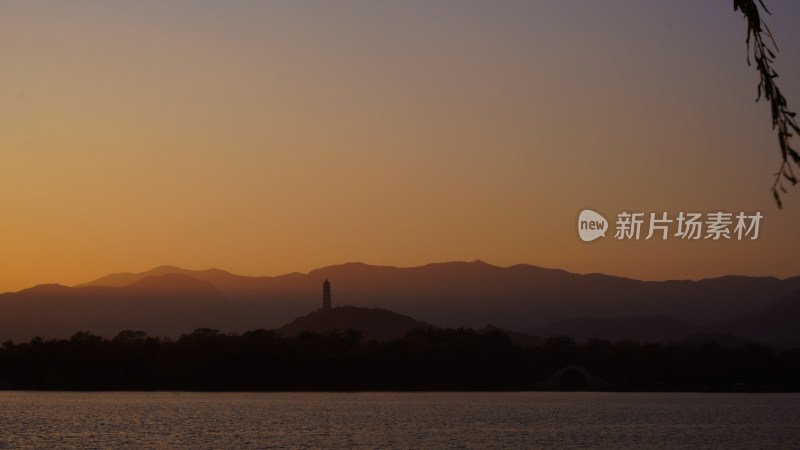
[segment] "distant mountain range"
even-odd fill
[[[141,329],[152,335],[175,337],[203,326],[236,333],[256,328],[277,329],[321,306],[321,283],[327,277],[332,283],[333,305],[386,309],[434,326],[483,328],[488,324],[521,333],[538,335],[565,334],[581,339],[593,337],[609,339],[630,338],[659,341],[673,340],[690,335],[724,333],[785,345],[800,345],[800,277],[787,278],[730,276],[703,280],[643,281],[600,274],[579,274],[527,265],[499,267],[476,261],[428,264],[424,266],[405,268],[350,263],[317,269],[306,274],[296,273],[273,277],[245,277],[216,269],[193,271],[165,265],[146,272],[113,274],[78,286],[43,285],[13,293],[0,294],[0,339],[28,340],[36,334],[46,338],[67,337],[80,329],[111,337],[123,329]]]
[[[746,314],[738,318],[714,325],[715,329],[724,330],[736,335],[754,339],[781,347],[800,347],[800,291],[795,291],[782,297],[765,308]]]

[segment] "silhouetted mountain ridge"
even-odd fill
[[[194,293],[198,291],[209,291],[220,292],[215,286],[208,282],[190,275],[179,273],[165,273],[167,274],[149,276],[138,280],[125,287],[135,290],[154,291],[167,291],[189,293]]]
[[[17,294],[24,295],[54,295],[66,293],[72,291],[69,287],[57,284],[41,284],[36,286],[18,291]]]
[[[677,334],[677,329],[706,329],[762,310],[778,299],[800,289],[800,277],[789,278],[729,276],[700,280],[643,281],[601,274],[578,274],[523,264],[500,268],[479,260],[471,262],[444,262],[404,268],[353,263],[328,266],[305,274],[295,273],[271,277],[253,277],[237,275],[218,269],[193,271],[171,266],[162,266],[137,274],[113,274],[76,287],[42,286],[0,296],[0,338],[29,339],[33,334],[67,336],[79,329],[115,334],[120,329],[109,329],[113,325],[145,330],[155,335],[175,336],[202,326],[236,333],[259,328],[275,329],[320,307],[321,283],[326,277],[332,281],[333,306],[350,305],[363,308],[383,308],[428,324],[445,327],[481,329],[489,322],[505,330],[526,332],[581,317],[592,317],[594,322],[581,325],[597,331],[598,321],[619,320],[629,329],[648,326],[635,324],[649,317],[668,316],[676,321],[669,325],[661,319],[666,335]],[[575,335],[587,332],[578,326]]]
[[[772,343],[779,346],[788,347],[800,347],[800,289],[779,299],[764,309],[750,313],[736,319],[719,324],[717,328],[723,330],[755,340]]]

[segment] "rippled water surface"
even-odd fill
[[[800,448],[800,394],[659,394],[625,393],[219,393],[117,392],[94,393],[0,391],[0,447],[160,447],[227,448],[274,447],[576,447],[627,447]]]

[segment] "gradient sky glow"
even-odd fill
[[[74,285],[112,272],[141,271],[166,263],[194,269],[217,267],[245,275],[276,275],[350,261],[406,266],[442,261],[480,259],[498,265],[525,263],[580,272],[600,272],[643,279],[702,278],[727,274],[800,276],[800,188],[791,189],[780,212],[768,192],[779,164],[779,151],[766,102],[755,103],[757,72],[745,64],[745,22],[729,1],[436,1],[146,1],[4,2],[0,7],[0,118],[1,292],[48,282]],[[759,240],[720,242],[578,240],[575,220],[585,206],[613,215],[621,211],[761,211],[764,216]],[[800,112],[800,3],[790,0],[767,0],[773,15],[766,19],[778,43],[777,79],[793,110]]]

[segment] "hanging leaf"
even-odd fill
[[[752,38],[752,57],[760,78],[757,88],[757,102],[762,98],[770,102],[770,109],[773,129],[777,130],[781,155],[781,164],[771,189],[778,208],[783,208],[778,192],[778,188],[785,193],[785,188],[779,183],[782,178],[789,180],[794,185],[798,183],[791,166],[792,162],[800,168],[800,155],[789,145],[789,141],[793,134],[789,132],[790,128],[800,134],[800,128],[794,121],[796,114],[788,109],[788,102],[779,89],[774,80],[778,78],[778,73],[770,66],[779,50],[773,35],[760,16],[759,6],[766,14],[771,14],[762,0],[733,0],[734,11],[741,11],[747,22],[746,53],[747,64],[751,66],[751,48],[750,43]]]

